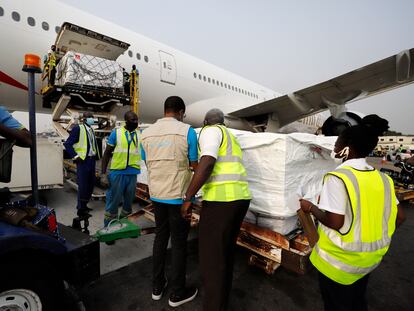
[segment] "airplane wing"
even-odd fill
[[[263,102],[252,106],[229,113],[230,116],[236,117],[249,120],[253,117],[258,117],[268,115],[269,119],[276,120],[277,127],[281,127],[292,122],[314,114],[332,107],[336,107],[405,85],[414,82],[414,48],[413,48],[350,72],[332,79],[298,91]]]

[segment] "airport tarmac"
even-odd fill
[[[112,247],[101,243],[101,278],[82,289],[82,296],[87,310],[121,311],[126,310],[168,310],[168,294],[158,302],[151,301],[152,246],[154,234],[133,239],[118,240]],[[240,247],[237,252],[232,293],[231,297],[230,310],[322,310],[322,301],[318,289],[317,274],[314,269],[302,277],[280,267],[272,276],[266,275],[263,271],[247,265],[248,252]],[[369,310],[414,310],[414,251],[412,239],[414,235],[414,207],[407,206],[405,209],[407,220],[395,235],[389,252],[380,266],[372,274],[368,289]],[[69,226],[75,213],[76,199],[76,192],[65,183],[65,188],[52,190],[43,193],[51,207],[55,208],[59,221]],[[198,264],[196,230],[193,230],[190,238],[188,256],[188,284],[200,286],[200,279]],[[93,201],[88,205],[93,209],[90,228],[92,234],[103,225],[104,201]],[[203,293],[201,288],[199,297],[192,302],[176,309],[178,310],[201,310],[201,298]],[[142,227],[153,226],[153,223],[143,218],[140,223]],[[138,209],[139,205],[135,203],[133,209]]]

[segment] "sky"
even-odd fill
[[[146,1],[138,0],[60,0],[63,2],[125,27],[261,84],[283,94],[301,89],[329,79],[408,49],[414,47],[414,0],[367,0],[363,1],[305,0],[290,1],[272,0],[203,0]],[[414,84],[347,105],[349,109],[367,114],[375,113],[389,120],[391,129],[414,135]]]

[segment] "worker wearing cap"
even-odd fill
[[[140,172],[140,168],[141,156],[138,127],[138,117],[136,113],[129,111],[124,114],[125,126],[120,127],[113,130],[110,135],[107,142],[107,146],[102,159],[102,174],[105,175],[109,161],[112,157],[110,168],[110,172],[107,177],[109,185],[106,198],[105,216],[104,225],[107,226],[110,221],[118,217],[118,207],[122,201],[123,204],[120,216],[125,217],[132,212],[132,203],[135,197],[135,192],[137,176]]]
[[[204,121],[205,126],[201,130],[199,135],[200,161],[186,193],[182,210],[183,217],[188,217],[191,207],[190,200],[202,186],[203,199],[199,227],[199,256],[201,272],[204,288],[203,311],[219,311],[227,309],[232,280],[234,256],[237,238],[241,224],[250,204],[251,196],[246,178],[246,171],[242,163],[242,151],[236,137],[224,126],[224,113],[218,109],[213,109],[207,112]]]
[[[99,149],[94,131],[92,127],[94,120],[93,114],[89,111],[83,113],[82,123],[76,126],[72,129],[68,138],[64,144],[66,150],[69,156],[76,163],[77,171],[78,196],[77,201],[77,216],[90,216],[89,213],[91,210],[87,205],[92,195],[95,184],[96,168],[96,160],[100,158],[100,154]]]

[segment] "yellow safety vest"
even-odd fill
[[[221,129],[223,139],[219,149],[218,155],[211,175],[202,188],[203,196],[203,200],[208,201],[229,202],[237,200],[246,200],[251,199],[251,194],[249,190],[246,171],[242,163],[242,151],[239,144],[233,134],[231,134],[225,126],[219,125],[213,125]],[[205,127],[199,132],[201,133]]]
[[[393,182],[388,176],[376,170],[366,171],[361,171],[348,167],[342,167],[324,176],[332,175],[336,176],[344,182],[349,198],[349,214],[352,218],[352,223],[348,232],[344,234],[320,224],[318,229],[319,235],[319,240],[311,253],[310,260],[315,267],[323,274],[334,281],[344,285],[350,285],[372,271],[377,267],[388,250],[395,229],[397,212],[397,208]]]
[[[56,65],[56,58],[57,60],[55,52],[52,51],[49,56],[48,63],[49,66],[51,67],[55,67]]]
[[[113,153],[110,170],[121,170],[125,169],[129,166],[138,169],[140,169],[141,156],[139,140],[139,134],[137,130],[134,131],[136,140],[132,140],[129,145],[126,135],[131,135],[131,133],[123,127],[116,129],[116,145]]]
[[[83,160],[86,158],[87,152],[87,140],[88,142],[86,125],[82,124],[79,125],[80,130],[79,134],[79,138],[78,142],[73,145],[75,151],[79,157]],[[98,146],[96,145],[96,139],[93,140],[95,141],[91,141],[91,148],[93,148],[96,154],[96,158],[100,158]],[[92,132],[93,134],[93,129]]]

